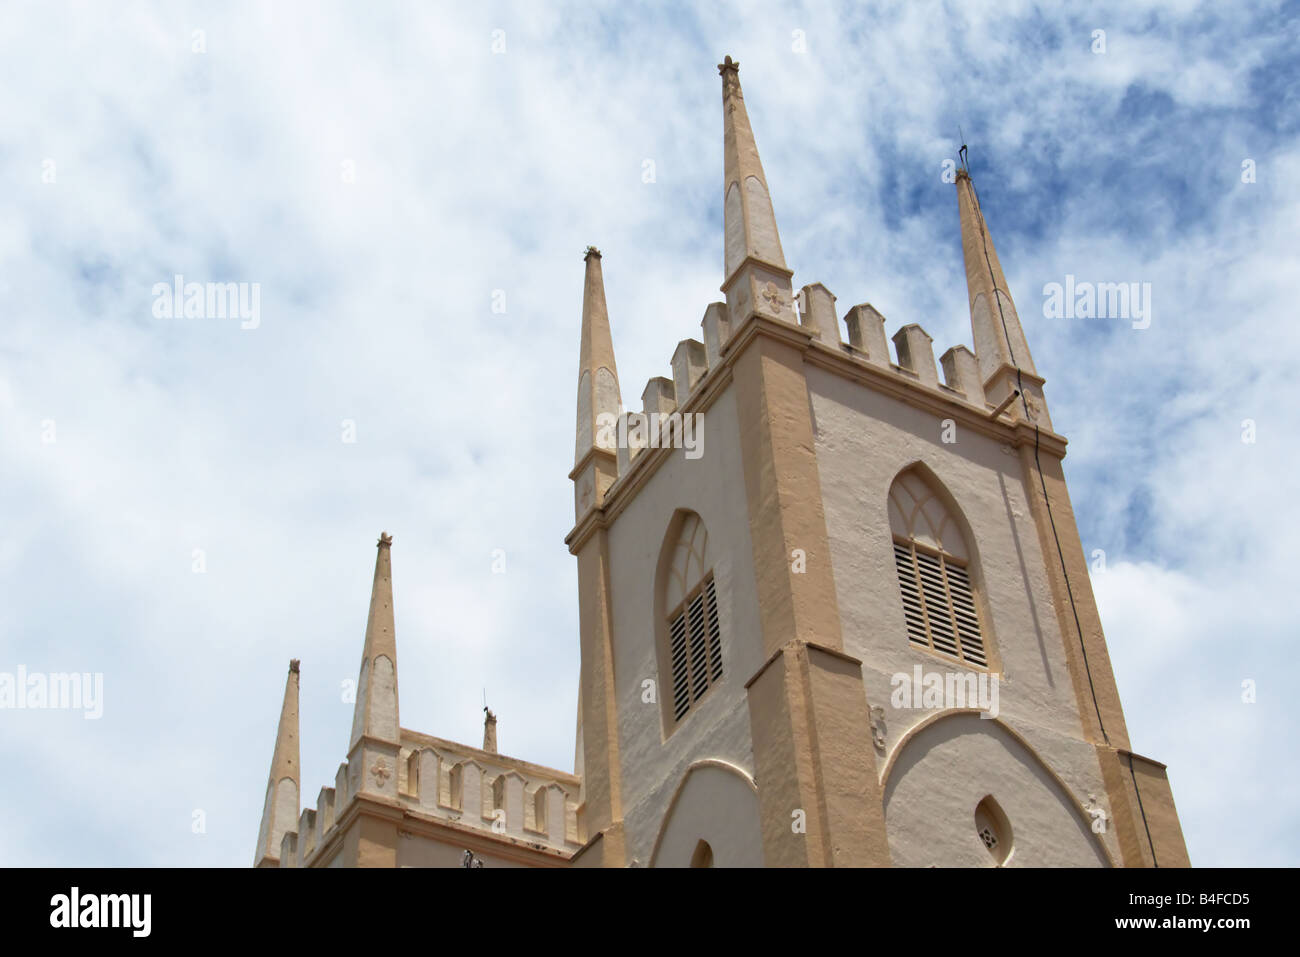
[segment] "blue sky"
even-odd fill
[[[303,798],[311,806],[344,755],[351,713],[339,689],[357,674],[377,532],[392,532],[403,725],[472,744],[480,738],[483,688],[499,716],[502,751],[566,769],[572,766],[577,671],[576,574],[562,540],[570,525],[573,409],[584,246],[600,246],[625,401],[667,368],[675,343],[693,335],[722,278],[720,85],[714,64],[736,56],[794,283],[824,282],[847,306],[870,300],[896,328],[920,321],[941,351],[970,338],[953,187],[941,177],[964,129],[973,174],[1060,432],[1071,440],[1065,467],[1086,550],[1106,553],[1093,578],[1135,750],[1166,762],[1194,864],[1297,864],[1296,737],[1292,543],[1300,518],[1295,438],[1300,152],[1296,4],[1099,3],[1084,11],[1029,4],[581,4],[26,4],[11,7],[0,30],[0,546],[0,668],[104,673],[104,718],[54,711],[0,711],[1,811],[0,863],[247,865],[254,845],[287,659],[302,658]],[[1153,323],[1142,331],[1121,320],[1042,318],[1043,285],[1077,279],[1152,283]],[[153,317],[151,288],[179,273],[193,280],[259,283],[262,323]],[[491,573],[493,549],[506,551],[506,574]],[[1256,703],[1242,703],[1242,681],[1256,681]]]

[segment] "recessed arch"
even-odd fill
[[[702,843],[708,844],[711,866],[762,866],[762,835],[759,817],[757,787],[752,777],[742,768],[723,760],[709,758],[693,762],[682,775],[667,806],[650,856],[650,866],[693,866]]]
[[[1015,863],[1022,866],[1042,866],[1037,850],[1046,845],[1060,845],[1064,857],[1064,843],[1071,843],[1076,864],[1116,866],[1107,845],[1091,829],[1092,818],[1065,782],[1024,737],[1000,717],[991,719],[978,709],[965,708],[944,710],[925,718],[901,737],[879,774],[891,841],[899,829],[899,822],[891,813],[900,791],[900,782],[925,762],[928,752],[941,750],[935,745],[961,741],[960,750],[978,763],[976,744],[996,742],[1001,746],[986,748],[992,755],[979,768],[990,780],[983,788],[971,774],[966,798],[954,793],[951,805],[936,812],[935,825],[951,826],[954,841],[964,842],[965,862],[975,866],[990,866],[970,817],[982,799],[996,793],[1004,795],[997,808],[1009,824],[1016,807],[1034,807],[1024,818],[1041,822],[1054,819],[1056,829],[1050,839],[1022,828],[1014,835]],[[939,753],[931,776],[936,788],[955,787],[954,781],[968,782],[959,769],[953,769],[949,757]],[[899,807],[921,807],[914,794],[899,803]],[[1024,854],[1025,838],[1029,839],[1030,851]],[[1052,812],[1053,804],[1059,805],[1060,813]],[[1048,860],[1047,864],[1061,864],[1062,860]]]
[[[723,614],[706,523],[697,512],[679,508],[669,521],[657,566],[654,595],[656,652],[663,733],[665,739],[721,680],[724,672]]]
[[[999,671],[990,611],[986,602],[976,539],[960,505],[930,467],[917,460],[898,472],[889,487],[886,504],[906,639],[911,647],[981,670]]]

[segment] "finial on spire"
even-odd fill
[[[600,259],[601,257],[601,252],[596,246],[588,245],[584,254],[584,262],[593,257]]]
[[[377,545],[380,547],[384,547],[391,546],[393,540],[391,535],[386,532],[381,532]]]
[[[290,672],[296,674],[300,672],[300,659],[290,659],[289,670]]]
[[[723,79],[723,87],[724,103],[730,99],[743,100],[738,74],[739,62],[727,56],[722,64],[718,64],[718,70]]]

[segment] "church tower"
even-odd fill
[[[720,66],[723,105],[722,298],[704,307],[700,336],[676,343],[666,375],[649,379],[638,410],[624,411],[600,250],[585,250],[573,467],[575,525],[564,540],[577,561],[580,667],[574,772],[561,771],[500,753],[497,715],[485,706],[482,748],[400,727],[391,535],[379,535],[346,758],[312,807],[300,807],[298,661],[290,662],[254,860],[256,867],[993,866],[1185,866],[1189,863],[1164,765],[1132,752],[1062,468],[1067,441],[1053,429],[1040,376],[968,171],[956,175],[957,218],[975,349],[953,345],[936,362],[929,334],[909,321],[887,338],[884,317],[867,302],[838,315],[835,296],[818,281],[795,289],[739,79],[739,65],[728,56]]]
[[[835,296],[818,282],[794,288],[734,60],[720,64],[723,108],[723,300],[705,308],[700,339],[677,343],[667,376],[647,382],[640,411],[622,412],[599,252],[587,251],[580,354],[574,527],[565,541],[578,560],[581,677],[578,750],[587,841],[572,859],[577,866],[1186,866],[1188,861],[1164,765],[1132,753],[1062,469],[1067,440],[1053,431],[1039,374],[968,172],[956,176],[958,220],[975,349],[954,345],[936,363],[930,336],[914,322],[896,329],[891,354],[881,313],[865,302],[837,317]]]

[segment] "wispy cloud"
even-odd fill
[[[29,830],[4,829],[0,857],[6,863],[247,864],[252,849],[287,658],[302,657],[304,802],[333,778],[351,723],[339,686],[356,675],[377,532],[392,531],[404,725],[475,742],[484,687],[501,720],[502,750],[563,768],[572,764],[577,669],[576,576],[566,551],[582,248],[600,245],[625,400],[666,369],[675,342],[693,335],[721,280],[721,126],[715,62],[737,55],[795,283],[822,281],[847,304],[870,300],[896,325],[922,321],[940,350],[969,338],[952,188],[940,176],[964,129],[982,199],[1069,454],[1065,464],[1086,547],[1106,550],[1107,571],[1093,575],[1135,748],[1168,763],[1194,863],[1296,863],[1288,752],[1298,721],[1279,704],[1292,686],[1287,548],[1297,516],[1294,227],[1300,218],[1294,8],[1267,2],[1222,13],[1203,3],[1104,4],[1091,12],[1049,14],[1030,4],[706,5],[535,4],[454,6],[310,4],[28,5],[9,11],[0,40],[0,86],[8,95],[0,142],[0,463],[0,664],[105,673],[105,718],[29,713],[0,719],[0,747],[12,772],[0,809]],[[1042,319],[1041,288],[1065,276],[1152,283],[1156,318],[1145,331],[1112,321]],[[260,283],[262,323],[253,331],[219,319],[154,319],[149,290],[178,272],[199,281]],[[1259,703],[1240,703],[1240,682],[1254,678]],[[495,548],[507,552],[507,574],[490,572]],[[1259,425],[1255,444],[1240,441],[1246,418]]]

